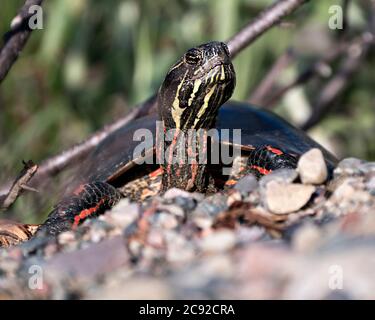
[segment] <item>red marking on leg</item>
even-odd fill
[[[196,160],[194,160],[193,162],[192,160],[191,168],[192,172],[191,177],[188,181],[187,188],[190,189],[194,186],[194,184],[198,171],[198,165]]]
[[[155,178],[161,175],[163,172],[162,168],[158,168],[158,169],[150,173],[149,176],[151,178]]]
[[[171,145],[169,146],[170,150],[169,156],[168,159],[167,171],[168,177],[168,183],[170,184],[171,177],[172,173],[172,166],[173,158],[173,154],[180,131],[179,129],[176,129]]]
[[[80,211],[74,218],[74,222],[72,228],[74,230],[76,229],[82,220],[91,215],[95,213],[99,210],[101,205],[105,202],[106,198],[103,198],[93,207]]]
[[[272,146],[267,146],[266,149],[273,153],[277,155],[282,155],[283,153],[282,151],[276,148],[270,147]]]
[[[237,180],[233,179],[229,179],[231,180],[227,180],[225,183],[226,186],[232,186],[236,184],[237,182]]]
[[[250,167],[256,170],[263,175],[266,175],[271,173],[272,171],[273,170],[268,170],[264,168],[257,166],[253,165]]]

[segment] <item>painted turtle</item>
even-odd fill
[[[70,186],[65,197],[54,209],[36,234],[54,235],[62,231],[74,228],[84,220],[103,212],[114,205],[121,197],[129,197],[135,200],[142,200],[155,193],[176,187],[191,191],[209,193],[233,184],[241,176],[250,172],[255,173],[258,177],[279,168],[295,168],[300,155],[312,148],[319,148],[323,153],[328,167],[332,169],[336,163],[336,158],[302,131],[294,127],[273,113],[242,103],[233,102],[225,103],[232,95],[235,85],[235,74],[227,46],[220,42],[211,42],[188,50],[169,70],[159,90],[157,99],[158,115],[149,115],[119,129],[102,142],[82,164],[76,179],[78,183]],[[233,151],[240,150],[243,165],[229,175],[224,175],[222,169],[227,165],[220,160],[214,164],[213,159],[206,156],[205,161],[200,158],[200,151],[207,155],[216,143],[220,147],[229,147]],[[236,141],[232,135],[224,135],[222,129],[241,129],[241,142]],[[140,130],[146,133],[141,141],[135,139]],[[143,152],[136,153],[142,143]],[[210,130],[216,128],[216,133],[211,135]],[[140,159],[147,162],[140,164]]]

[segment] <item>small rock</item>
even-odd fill
[[[227,202],[228,207],[232,205],[234,203],[242,200],[242,197],[240,192],[238,191],[232,190],[230,190],[235,192],[231,192],[228,197]]]
[[[167,213],[176,217],[180,219],[184,219],[185,215],[184,211],[180,206],[171,204],[167,205],[160,204],[158,207],[158,211],[163,212],[167,212]]]
[[[315,187],[310,185],[281,183],[276,181],[272,181],[267,184],[264,196],[265,196],[265,203],[267,208],[272,212],[276,214],[285,214],[290,213],[296,211],[300,209],[308,202],[315,190]]]
[[[239,191],[249,193],[255,190],[258,186],[258,182],[256,178],[253,174],[249,174],[239,180],[234,187],[234,189],[239,190]]]
[[[75,233],[72,231],[68,231],[61,233],[58,237],[58,243],[61,245],[65,245],[74,241],[75,239]]]
[[[201,240],[200,245],[202,250],[208,252],[221,252],[226,251],[234,247],[236,240],[235,234],[231,231],[227,230],[221,230],[210,234]]]
[[[352,181],[351,179],[345,179],[336,189],[333,194],[333,196],[336,200],[343,201],[347,200],[352,198],[355,191],[354,187],[351,185]]]
[[[196,216],[192,217],[192,220],[195,225],[201,229],[207,229],[211,228],[214,222],[214,220],[212,217],[205,215],[195,215]]]
[[[200,199],[201,201],[204,197],[204,195],[203,194],[195,193],[190,193],[186,191],[176,188],[170,188],[172,189],[167,190],[164,195],[164,199],[173,199],[179,197],[194,198],[199,201]]]
[[[322,236],[320,229],[316,226],[312,224],[308,224],[308,225],[303,226],[297,230],[292,240],[292,244],[295,249],[300,252],[305,252],[310,251],[317,247],[320,243]]]
[[[364,163],[364,161],[360,159],[354,158],[350,157],[352,158],[348,158],[341,160],[334,171],[334,175],[335,177],[339,175],[357,175],[361,174],[360,166]]]
[[[285,168],[286,169],[280,169],[276,170],[269,174],[262,177],[259,182],[261,188],[263,188],[271,181],[276,181],[280,182],[289,183],[293,182],[298,176],[297,170],[293,169],[289,169]]]
[[[301,156],[298,162],[297,170],[299,173],[301,180],[303,184],[321,184],[327,179],[328,173],[326,164],[322,153],[320,149],[313,148]]]
[[[101,219],[105,219],[110,223],[114,225],[123,229],[127,227],[137,219],[139,215],[139,205],[135,203],[129,203],[129,199],[122,199],[111,211],[111,212],[107,214],[100,217]]]
[[[366,163],[362,163],[359,167],[359,169],[362,173],[366,174],[371,173],[375,173],[375,162],[364,162]]]
[[[227,195],[220,193],[218,193],[206,198],[205,200],[200,202],[197,207],[192,213],[193,217],[196,214],[202,216],[209,216],[213,218],[215,217],[221,212],[227,209],[228,208],[227,201]]]
[[[185,197],[179,196],[174,198],[174,203],[186,211],[190,211],[194,210],[198,203],[196,199],[191,197]]]
[[[369,191],[371,195],[375,196],[375,175],[374,175],[369,178],[369,179],[366,183],[366,187]]]
[[[175,216],[170,214],[165,213],[161,213],[157,215],[155,215],[157,224],[161,227],[165,229],[171,229],[175,228],[179,225],[177,220]]]

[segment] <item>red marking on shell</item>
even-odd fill
[[[277,155],[282,155],[283,153],[282,151],[276,148],[270,147],[272,146],[268,146],[265,148],[271,152]]]
[[[255,169],[259,172],[264,175],[270,174],[272,171],[273,170],[268,170],[264,168],[258,166],[252,165],[251,168]]]

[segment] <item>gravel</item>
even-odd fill
[[[233,188],[207,196],[173,189],[142,204],[131,203],[124,198],[114,208],[98,218],[86,221],[75,231],[64,232],[56,238],[36,239],[0,250],[0,299],[67,299],[71,298],[90,299],[212,299],[248,299],[252,298],[287,299],[370,299],[375,291],[375,189],[375,164],[354,158],[342,159],[332,174],[333,180],[327,181],[326,167],[319,151],[313,150],[301,157],[297,170],[286,169],[277,170],[258,181],[251,175],[242,178]]]

